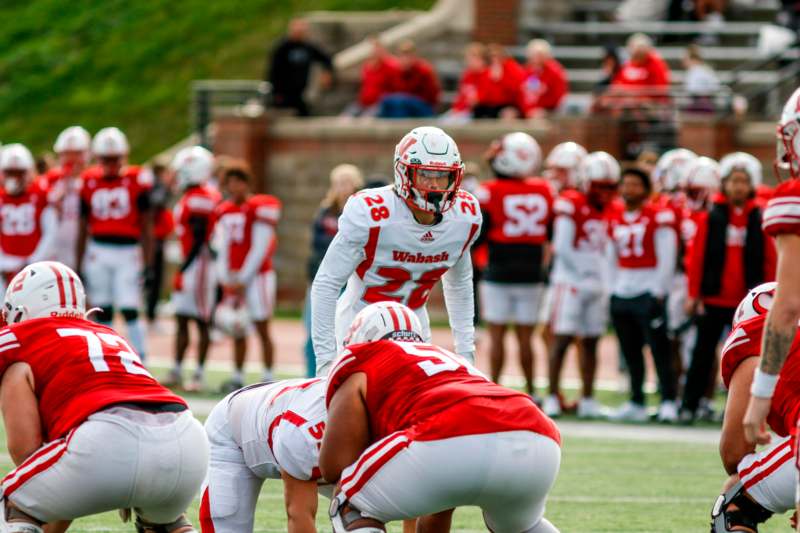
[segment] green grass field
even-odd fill
[[[290,15],[315,10],[427,9],[434,0],[241,0],[233,3],[201,0],[151,0],[134,3],[122,0],[31,0],[0,2],[0,47],[0,142],[24,142],[36,152],[50,149],[57,133],[70,124],[80,123],[93,132],[104,126],[117,125],[129,134],[134,161],[150,157],[189,134],[189,91],[191,80],[209,78],[262,79],[267,48],[284,30]]]
[[[722,471],[717,459],[715,446],[651,442],[628,442],[612,439],[567,438],[564,444],[562,470],[547,509],[547,517],[565,533],[616,532],[694,532],[707,530],[707,517],[722,480]],[[266,481],[259,501],[255,532],[285,532],[285,522],[280,481]],[[114,512],[75,521],[70,532],[133,531],[132,526],[121,523]],[[456,511],[453,531],[462,533],[485,531],[477,509],[466,508]],[[766,532],[788,531],[788,514],[787,517],[775,517],[759,530]],[[318,522],[319,531],[331,531],[325,517],[326,501],[322,502]],[[191,510],[192,518],[197,519],[197,505]],[[400,532],[399,525],[393,524],[389,531]],[[2,468],[10,467],[6,457]]]
[[[565,437],[561,471],[547,509],[547,517],[565,533],[616,532],[691,532],[707,530],[710,509],[725,477],[714,444],[690,444],[678,442],[633,442],[614,438],[615,425],[608,424],[608,438]],[[269,480],[265,483],[258,505],[255,532],[281,532],[286,530],[281,482]],[[75,521],[71,532],[134,531],[130,525],[121,523],[115,512]],[[473,508],[464,508],[456,512],[453,531],[462,533],[485,531],[479,511]],[[788,530],[788,516],[774,518],[759,530],[768,533]],[[4,435],[0,432],[0,469],[4,472],[12,467],[6,452]],[[331,531],[326,518],[327,499],[321,502],[318,520],[319,531]],[[209,372],[210,385],[217,386],[226,376],[221,372]],[[607,393],[602,397],[610,403],[618,403],[622,398],[619,394]],[[190,395],[194,399],[219,399],[219,394]],[[197,517],[197,502],[189,513],[195,522]],[[388,531],[401,532],[399,524],[393,524]],[[248,381],[256,381],[257,373],[247,375]]]

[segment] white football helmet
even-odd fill
[[[743,322],[767,313],[771,307],[777,286],[777,282],[766,282],[750,290],[740,303],[735,312],[733,320],[733,326],[734,328]]]
[[[588,154],[583,160],[579,168],[579,183],[584,190],[588,190],[591,184],[596,182],[598,183],[615,184],[619,182],[621,173],[621,169],[619,164],[615,158],[606,152],[600,151],[596,151]]]
[[[652,179],[660,191],[674,191],[679,187],[680,181],[689,163],[696,159],[697,155],[693,152],[684,148],[677,148],[665,152],[658,160],[654,169]]]
[[[76,152],[89,152],[91,141],[91,136],[87,130],[80,126],[71,126],[62,131],[58,136],[53,147],[54,152],[58,154],[69,151]]]
[[[698,157],[687,166],[680,182],[680,186],[684,191],[688,205],[693,210],[700,210],[705,206],[713,193],[718,191],[720,187],[720,165],[713,159],[706,157]]]
[[[106,127],[97,132],[92,141],[91,149],[94,157],[120,157],[128,155],[129,151],[129,146],[127,138],[121,130],[115,127]]]
[[[727,177],[735,170],[741,170],[748,174],[751,180],[751,183],[754,188],[760,186],[763,181],[763,175],[761,162],[757,158],[750,154],[743,152],[734,152],[723,157],[720,161],[720,173],[721,177]]]
[[[574,142],[562,142],[555,146],[548,155],[545,161],[545,167],[549,173],[556,172],[556,169],[562,169],[566,172],[565,183],[559,184],[563,186],[573,187],[577,186],[580,180],[579,171],[580,166],[583,160],[587,155],[587,150],[582,146]]]
[[[353,320],[343,342],[343,346],[346,346],[385,339],[389,339],[401,341],[423,342],[424,334],[421,322],[417,316],[409,307],[397,302],[386,301],[370,304],[359,312]]]
[[[521,132],[515,132],[506,135],[494,142],[490,151],[491,155],[490,164],[493,170],[498,174],[506,177],[521,178],[532,177],[539,171],[542,157],[541,149],[537,141],[527,133]]]
[[[246,336],[250,325],[250,317],[244,304],[231,298],[224,298],[217,307],[214,313],[214,325],[228,335],[234,338],[242,338]]]
[[[211,177],[214,169],[214,156],[210,151],[201,146],[191,146],[178,151],[171,164],[173,170],[175,171],[177,184],[180,189],[185,189],[192,186],[201,185],[205,184]]]
[[[63,263],[52,261],[40,261],[27,266],[14,277],[9,284],[4,297],[2,315],[7,325],[35,318],[60,317],[86,318],[86,298],[83,284],[77,274]]]
[[[775,165],[775,170],[778,180],[787,179],[794,179],[800,177],[800,88],[797,88],[785,104],[777,128],[777,145]]]
[[[431,213],[442,213],[453,207],[463,176],[464,166],[457,146],[453,139],[439,128],[427,126],[416,128],[404,136],[395,148],[394,161],[394,187],[396,192],[410,206]],[[442,189],[421,186],[420,180],[427,178],[448,177],[448,186]]]
[[[32,155],[28,148],[19,143],[14,143],[4,146],[0,152],[0,171],[3,175],[3,187],[10,195],[17,195],[22,193],[32,179],[35,168],[35,163]]]

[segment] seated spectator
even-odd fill
[[[630,56],[629,60],[624,63],[611,83],[611,90],[632,93],[643,93],[650,95],[668,92],[670,81],[670,70],[668,66],[654,48],[652,41],[649,37],[639,32],[629,37],[626,46]]]
[[[376,116],[381,99],[392,91],[392,85],[400,68],[397,59],[389,53],[380,41],[377,35],[367,37],[372,46],[372,55],[362,64],[361,75],[361,85],[357,101],[347,107],[343,114],[347,116]]]
[[[394,73],[394,78],[391,86],[392,92],[384,97],[381,101],[378,115],[383,118],[393,118],[430,117],[434,115],[435,108],[439,101],[441,90],[437,76],[431,64],[425,60],[417,56],[415,44],[408,40],[401,43],[398,49],[399,70]]]
[[[487,48],[484,44],[475,42],[470,44],[466,47],[464,55],[465,63],[465,68],[462,74],[455,99],[450,110],[446,115],[448,119],[471,118],[473,107],[479,103],[479,91],[485,77],[488,64],[488,53]]]
[[[525,76],[522,86],[521,94],[522,100],[520,106],[525,117],[530,117],[540,114],[544,111],[552,111],[556,109],[568,91],[568,82],[566,74],[561,64],[553,58],[550,44],[542,39],[532,39],[527,46],[527,63],[525,67]]]
[[[508,56],[504,46],[497,44],[490,44],[488,48],[489,54],[489,65],[484,74],[478,93],[478,103],[473,108],[473,118],[514,118],[520,116],[519,105],[521,101],[521,87],[525,77],[525,71],[514,59]]]
[[[272,54],[267,77],[272,86],[273,105],[277,107],[294,109],[299,116],[309,116],[309,110],[303,96],[308,84],[311,68],[314,63],[320,63],[324,69],[324,75],[319,79],[324,87],[330,86],[332,82],[333,68],[330,56],[319,48],[308,41],[309,26],[307,21],[300,19],[295,19],[290,22],[287,36],[279,42]]]
[[[690,102],[687,110],[697,112],[714,112],[713,98],[720,86],[719,80],[712,67],[703,61],[698,46],[693,44],[687,47],[686,54],[683,59],[683,64],[686,71],[684,85],[684,89],[690,96]]]
[[[594,91],[595,94],[601,94],[607,90],[621,68],[621,62],[616,45],[606,45],[604,48],[604,54],[601,60],[601,69],[603,73],[603,78],[595,84]]]

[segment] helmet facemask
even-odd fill
[[[779,182],[800,177],[800,126],[796,120],[793,120],[778,126],[777,131],[777,146],[776,148],[777,156],[774,163],[774,170],[776,177]]]
[[[28,180],[28,171],[24,169],[7,169],[3,171],[3,189],[9,194],[13,196],[21,195],[25,190]]]
[[[401,171],[404,171],[407,178],[408,194],[406,200],[413,208],[432,214],[440,215],[452,207],[456,198],[456,193],[460,187],[463,176],[463,164],[456,167],[447,167],[436,165],[424,165],[415,163],[412,159],[411,163],[398,162]]]

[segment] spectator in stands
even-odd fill
[[[278,42],[277,46],[272,53],[267,71],[267,79],[272,85],[273,106],[277,107],[293,109],[301,116],[309,116],[309,109],[303,95],[307,87],[312,66],[316,63],[321,65],[324,71],[320,78],[321,83],[325,88],[331,85],[333,77],[333,68],[330,56],[318,47],[308,41],[309,26],[307,21],[300,19],[295,19],[290,22],[287,36]]]
[[[414,41],[407,40],[399,44],[398,55],[399,71],[395,73],[394,79],[391,84],[392,92],[384,97],[381,101],[378,116],[385,118],[407,118],[430,117],[434,115],[435,109],[439,102],[441,91],[437,75],[431,64],[417,55]]]
[[[635,93],[642,92],[650,95],[664,93],[669,89],[670,79],[670,71],[669,67],[654,48],[652,41],[647,35],[640,33],[631,35],[626,44],[630,58],[621,67],[619,71],[612,81],[611,86],[612,90],[627,93]]]
[[[700,53],[700,48],[696,44],[692,44],[687,47],[683,62],[684,67],[686,71],[684,85],[684,89],[690,96],[691,100],[687,110],[697,112],[714,112],[714,106],[713,98],[720,86],[719,79],[711,66],[704,62]]]
[[[351,164],[340,164],[331,171],[329,188],[320,206],[311,228],[312,238],[311,253],[308,264],[308,276],[309,284],[312,282],[330,244],[338,230],[338,219],[348,198],[357,191],[361,189],[364,183],[362,172],[359,168]],[[308,334],[305,346],[305,352],[308,376],[313,377],[316,373],[316,360],[310,335],[310,291],[307,295],[304,312],[304,321]]]
[[[383,45],[377,35],[373,35],[367,38],[372,47],[372,55],[363,63],[361,71],[361,85],[357,101],[349,106],[342,115],[348,116],[374,116],[378,113],[378,109],[381,99],[392,91],[392,86],[400,69],[398,61]]]
[[[521,115],[519,105],[522,99],[521,90],[525,75],[523,67],[508,55],[504,46],[497,44],[490,44],[488,48],[489,56],[489,65],[485,72],[479,91],[478,102],[473,109],[473,118],[515,118]]]
[[[483,44],[475,42],[468,45],[464,52],[465,67],[460,80],[456,96],[450,111],[445,115],[449,119],[467,119],[472,117],[473,108],[479,103],[481,86],[485,78],[489,59],[487,47]]]
[[[597,83],[594,88],[594,94],[602,94],[609,88],[613,80],[616,76],[621,67],[621,62],[617,48],[615,45],[608,45],[604,47],[604,54],[601,60],[601,69],[603,73],[603,77]]]
[[[739,302],[749,289],[774,278],[775,256],[772,244],[761,231],[762,212],[755,202],[755,183],[745,166],[731,165],[722,178],[722,192],[712,199],[713,204],[709,212],[696,221],[697,228],[687,263],[688,288],[687,313],[697,316],[697,337],[688,371],[681,410],[681,420],[691,422],[715,370],[716,348],[725,327],[730,325]]]
[[[520,105],[525,117],[533,117],[543,112],[556,110],[568,91],[568,82],[566,74],[561,64],[553,58],[551,46],[545,39],[532,39],[527,46],[527,63],[525,67],[525,75],[521,92],[522,101]]]

